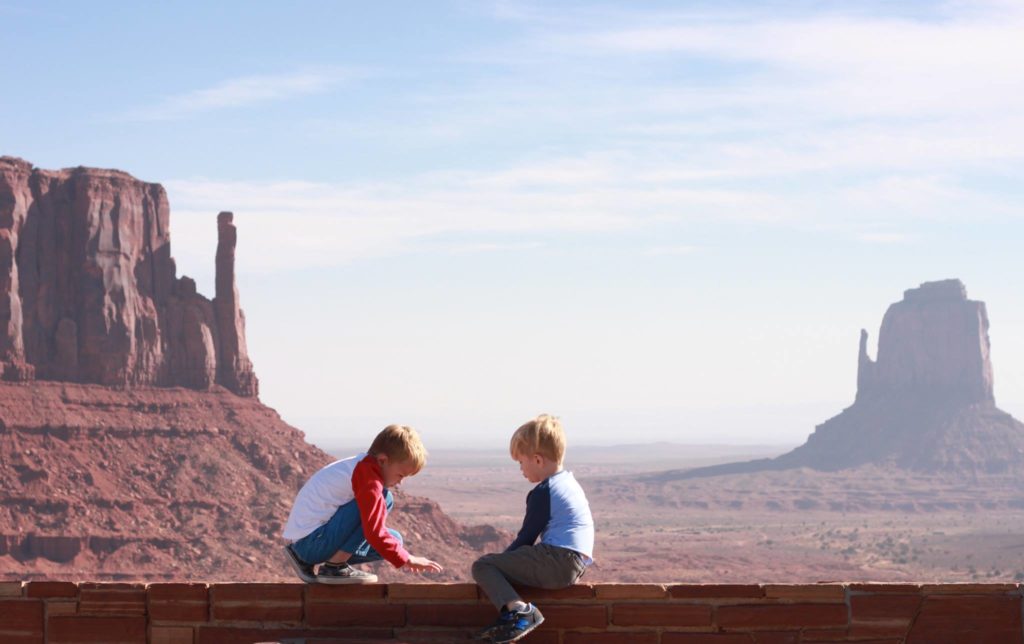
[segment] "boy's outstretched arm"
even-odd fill
[[[357,466],[353,476],[353,489],[363,528],[364,538],[382,557],[394,566],[416,572],[441,572],[443,569],[440,564],[426,558],[411,555],[386,527],[385,522],[387,510],[383,494],[383,487],[379,479],[368,475]]]
[[[438,563],[423,557],[411,555],[410,556],[404,567],[405,568],[415,572],[439,572],[443,571],[443,567]]]

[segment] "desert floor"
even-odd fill
[[[662,444],[616,448],[576,448],[566,462],[589,495],[597,529],[596,565],[588,571],[585,581],[716,583],[855,581],[991,582],[1024,580],[1024,486],[1020,481],[996,477],[968,480],[916,475],[875,466],[833,473],[800,470],[680,480],[668,471],[701,465],[769,456],[785,451],[783,447],[692,447]],[[454,519],[469,524],[487,523],[511,531],[518,529],[530,484],[522,477],[515,462],[501,452],[434,450],[427,468],[404,484],[405,491],[435,499]]]

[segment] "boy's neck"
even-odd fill
[[[542,481],[564,470],[562,464],[550,462],[546,462],[544,467],[541,471],[542,477],[543,475]]]

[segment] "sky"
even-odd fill
[[[1003,1],[697,2],[200,2],[152,3],[0,0],[0,151],[49,170],[80,165],[121,169],[167,188],[177,269],[212,298],[217,211],[235,212],[238,284],[262,400],[321,446],[363,444],[387,423],[412,424],[430,447],[505,447],[514,427],[543,411],[562,416],[571,444],[678,443],[795,445],[854,400],[859,330],[868,329],[872,356],[885,307],[922,282],[957,277],[988,307],[997,404],[1024,419],[1024,290],[1020,286],[1024,201],[1024,4]]]

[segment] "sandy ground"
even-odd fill
[[[620,449],[577,449],[566,462],[588,492],[597,527],[596,564],[587,574],[587,581],[652,582],[775,582],[860,581],[995,582],[1024,580],[1024,483],[1005,478],[963,480],[913,475],[880,467],[830,473],[801,470],[680,481],[661,472],[710,463],[772,455],[773,447],[725,448],[694,449],[663,445]],[[468,524],[488,523],[507,530],[517,530],[530,484],[522,478],[515,463],[500,452],[441,451],[433,453],[428,468],[405,484],[406,491],[434,499],[455,519]]]

